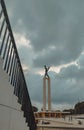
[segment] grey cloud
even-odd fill
[[[47,21],[47,15],[44,20],[45,20],[45,25],[43,22],[42,26],[38,32],[37,37],[36,37],[31,39],[32,43],[33,44],[36,51],[39,51],[43,50],[45,47],[46,53],[46,55],[44,56],[38,55],[38,56],[34,61],[35,66],[39,66],[43,63],[41,62],[50,62],[47,64],[53,64],[57,65],[65,63],[67,63],[74,60],[78,58],[78,57],[82,51],[84,47],[83,42],[84,27],[83,24],[84,20],[82,15],[83,13],[83,6],[81,10],[80,8],[81,7],[77,5],[78,9],[77,8],[72,11],[70,8],[69,11],[65,6],[66,10],[63,10],[63,8],[61,4],[61,9],[56,8],[62,12],[58,13],[60,11],[57,11],[57,15],[55,12],[56,18],[55,16],[51,16],[53,17],[52,19],[50,14],[48,18],[49,18]],[[57,48],[63,47],[63,49],[59,50],[59,49],[52,52],[51,50],[48,54],[47,52],[49,45],[53,45]],[[53,24],[53,21],[55,21],[55,24]],[[51,23],[47,22],[50,21],[51,21]],[[67,6],[69,6],[68,3]],[[34,40],[32,42],[32,39]],[[35,53],[39,54],[37,52]],[[81,4],[82,6],[82,3]],[[68,11],[68,14],[67,12]],[[58,16],[60,17],[57,17]],[[48,25],[49,24],[51,25]]]
[[[84,68],[84,54],[81,54],[79,58],[78,57],[78,61],[77,61],[80,67],[83,68]]]
[[[71,79],[75,78],[78,73],[78,66],[74,65],[71,65],[71,66],[64,68],[63,67],[58,75],[60,78],[64,78],[65,79],[70,78]]]
[[[51,65],[52,64],[57,65],[67,63],[76,59],[80,54],[81,53],[84,46],[83,44],[84,38],[83,40],[84,30],[84,25],[83,27],[84,20],[83,15],[84,9],[83,7],[84,1],[81,0],[81,2],[78,0],[71,1],[61,0],[45,0],[40,1],[38,0],[30,0],[26,1],[26,0],[24,2],[22,0],[12,1],[11,0],[11,4],[13,7],[12,11],[13,15],[11,19],[11,16],[10,19],[13,29],[20,32],[21,33],[22,31],[25,32],[27,37],[30,38],[31,43],[34,48],[35,53],[39,56],[33,61],[35,66],[39,66],[46,61],[47,63]],[[37,53],[43,51],[43,49],[47,50],[50,45],[54,45],[57,48],[59,48],[63,46],[63,49],[60,51],[59,49],[54,51],[52,55],[52,51],[49,53],[45,55],[45,57],[42,56]],[[18,24],[18,20],[22,20],[22,25]],[[10,0],[8,3],[6,0],[6,2],[9,8],[10,5]]]
[[[33,101],[39,101],[37,102],[42,103],[42,98],[43,100],[42,96],[43,98],[43,90],[42,85],[43,81],[42,80],[42,76],[41,76],[37,74],[32,74],[28,73],[26,76],[26,80],[28,84],[28,89],[30,93],[30,96]]]
[[[49,73],[51,80],[51,91],[52,103],[57,104],[61,103],[61,104],[65,103],[68,104],[66,103],[71,104],[75,104],[80,98],[80,100],[84,100],[83,92],[84,88],[83,86],[84,82],[83,80],[77,81],[74,80],[76,79],[69,79],[71,78],[67,79],[68,78],[61,80],[63,79],[56,79],[55,75],[56,74],[50,71]],[[26,78],[28,85],[28,89],[30,93],[30,96],[33,101],[37,101],[42,104],[43,100],[43,76],[38,75],[34,74],[30,74],[30,72],[26,77]]]
[[[23,47],[25,46],[21,47],[18,49],[18,52],[20,57],[21,63],[26,65],[27,66],[31,66],[32,64],[33,53],[32,50],[31,50],[27,47]]]
[[[53,66],[51,65],[56,65],[54,66],[65,64],[73,61],[77,58],[78,54],[78,52],[76,53],[74,53],[75,50],[71,52],[71,50],[69,50],[65,47],[60,48],[62,47],[60,47],[54,50],[49,50],[48,47],[45,51],[47,52],[43,55],[39,54],[36,58],[36,59],[33,60],[33,62],[35,66],[35,67],[39,67],[44,64],[47,64]]]
[[[84,100],[84,98],[82,90],[84,90],[84,85],[83,87],[84,81],[82,80],[80,80],[76,81],[76,80],[72,78],[70,79],[69,77],[65,79],[51,79],[52,81],[51,91],[52,93],[52,99],[53,103],[66,103],[73,104],[77,102],[79,100],[77,99]]]
[[[84,74],[84,68],[80,68],[82,67],[78,68],[80,67],[75,65],[71,65],[65,68],[62,68],[59,74],[55,76],[59,79],[72,79],[73,81],[73,79],[77,81],[79,80],[83,80]]]
[[[31,41],[32,46],[34,50],[33,52],[29,49],[25,47],[22,48],[22,47],[18,49],[21,61],[25,64],[35,67],[41,67],[45,64],[49,66],[55,65],[54,66],[65,64],[73,61],[78,59],[78,63],[80,67],[73,65],[70,66],[61,70],[59,74],[56,74],[52,72],[48,72],[51,78],[51,82],[52,102],[55,103],[62,103],[64,102],[70,104],[75,102],[79,99],[84,100],[84,92],[83,94],[84,87],[84,83],[83,79],[84,75],[84,67],[83,69],[84,64],[83,60],[84,55],[80,56],[81,53],[84,49],[84,15],[83,17],[84,11],[84,0],[52,0],[13,0],[5,0],[6,2],[8,12],[13,31],[17,32],[21,34],[25,33],[27,38]],[[42,103],[42,77],[39,75],[33,74],[27,73],[29,74],[25,75],[31,99],[38,102]],[[52,46],[56,47],[54,49],[50,49],[51,45]],[[42,54],[43,50],[45,50],[45,54]]]

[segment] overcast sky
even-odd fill
[[[84,0],[5,0],[8,13],[13,33],[15,38],[16,44],[21,62],[24,72],[28,87],[29,92],[33,105],[35,105],[40,108],[42,108],[43,90],[43,83],[44,69],[44,65],[50,66],[49,75],[51,79],[51,89],[52,105],[52,109],[56,109],[73,108],[75,104],[79,101],[84,101]]]

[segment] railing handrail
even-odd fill
[[[21,64],[20,60],[16,46],[14,38],[11,27],[8,16],[7,12],[4,1],[2,0],[1,0],[1,4],[3,9],[3,11],[7,25],[8,25],[8,28],[10,33],[11,39],[14,44],[13,44],[15,49],[18,60],[19,65],[23,76],[24,78],[24,76]],[[25,77],[24,80],[25,82]]]
[[[1,45],[0,50],[0,56],[1,54],[4,61],[4,67],[3,67],[9,75],[10,82],[14,87],[14,93],[18,98],[18,102],[21,103],[22,107],[21,109],[24,111],[24,116],[26,119],[26,123],[27,121],[29,128],[30,126],[30,130],[36,130],[36,125],[33,111],[31,102],[30,97],[29,95],[27,86],[25,78],[22,67],[18,53],[15,42],[11,27],[7,12],[6,7],[4,1],[5,0],[0,0],[1,8],[2,8],[0,14],[0,20],[2,16],[3,13],[4,17],[2,21],[0,33],[0,38],[3,31],[4,33],[4,36],[3,36]],[[3,27],[6,26],[5,29],[5,33],[3,30]],[[6,25],[3,24],[6,23]],[[8,30],[8,35],[7,33]],[[7,40],[6,38],[7,35]],[[6,39],[6,44],[5,42]],[[6,58],[8,59],[5,59]]]

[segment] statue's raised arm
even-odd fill
[[[49,77],[48,72],[50,68],[51,67],[46,67],[46,65],[44,65],[45,71],[45,76],[48,77]]]

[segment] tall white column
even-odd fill
[[[44,77],[43,80],[43,111],[46,111],[46,77]]]
[[[48,76],[48,111],[52,110],[51,109],[51,93],[50,82],[50,78]]]
[[[52,110],[51,109],[51,94],[50,81],[50,77],[48,77],[44,76],[43,81],[43,111],[46,111],[46,87],[48,87],[48,111]]]

